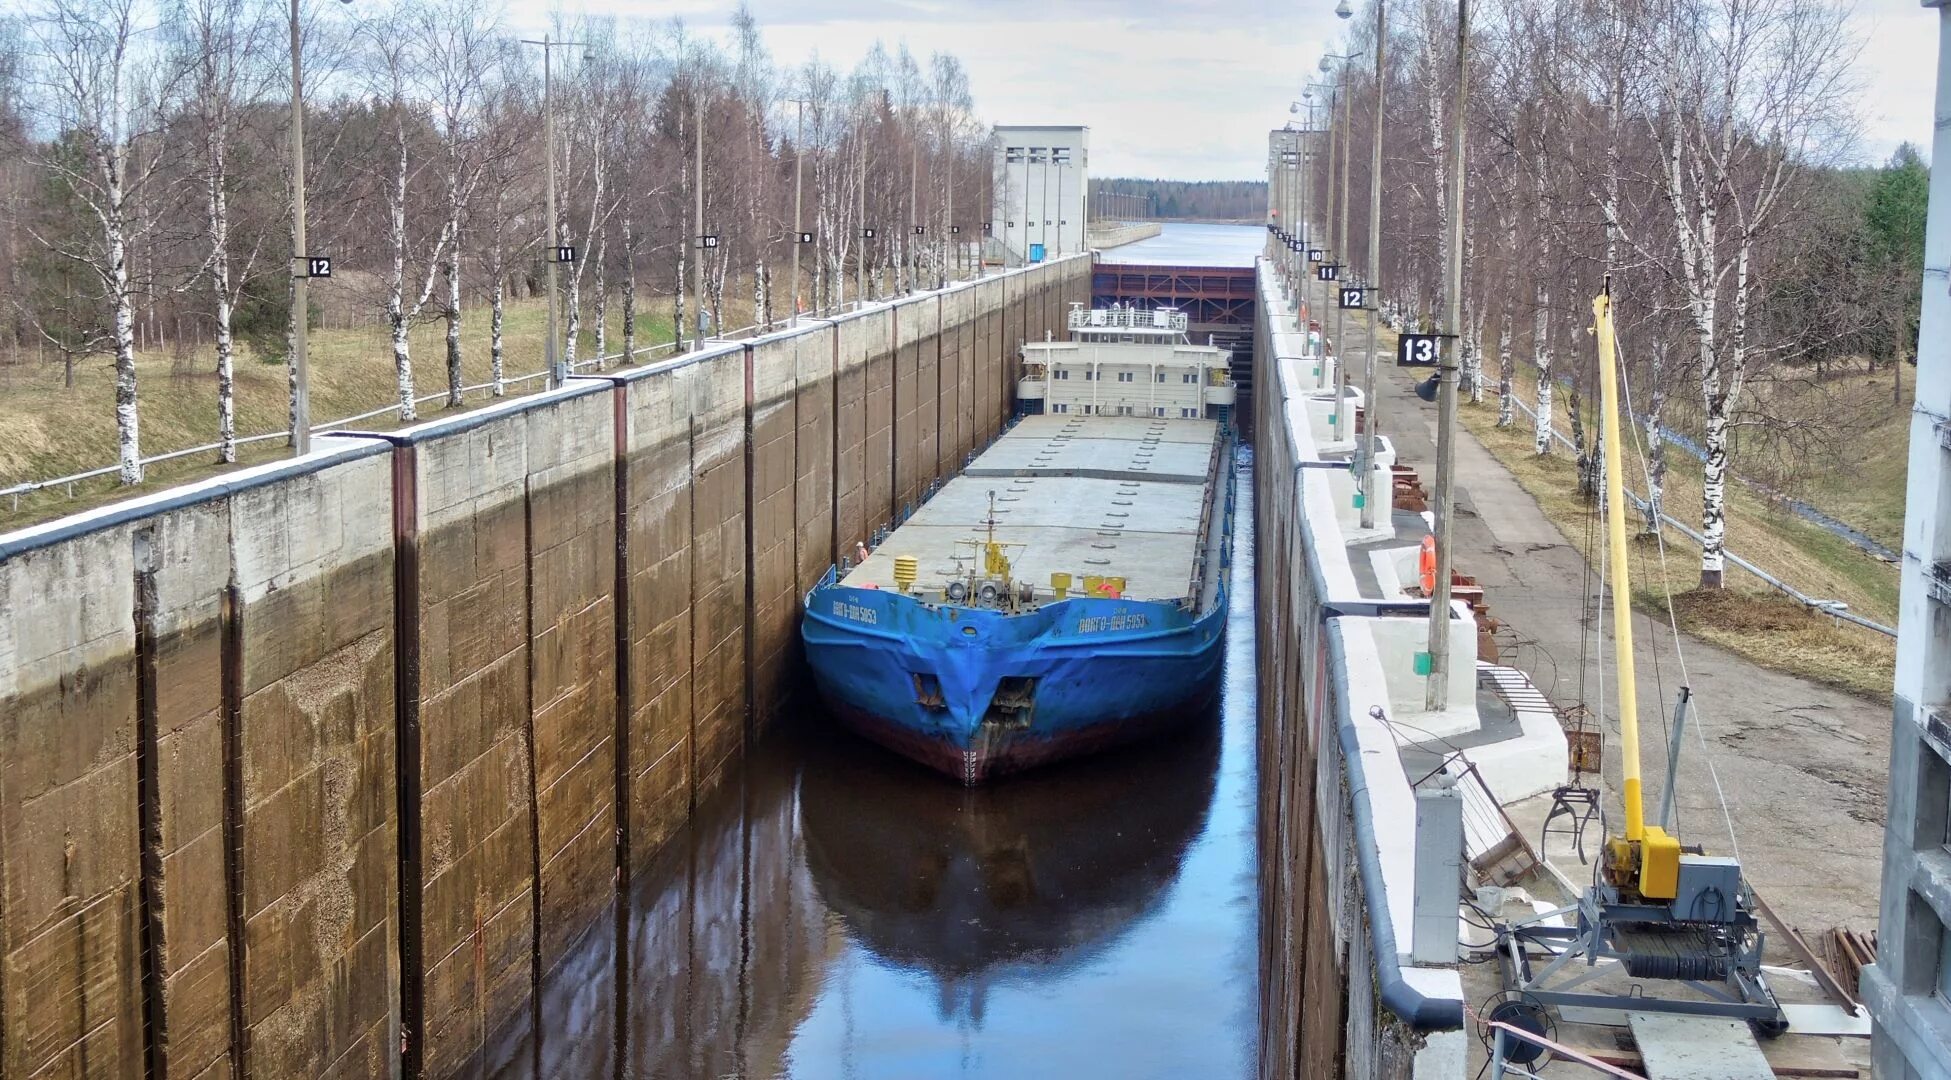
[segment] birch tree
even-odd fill
[[[242,265],[233,269],[231,206],[236,179],[232,159],[241,116],[258,106],[272,78],[264,59],[272,52],[276,26],[264,6],[239,0],[188,0],[178,15],[191,86],[191,109],[199,131],[208,251],[200,271],[211,293],[218,390],[218,440],[220,460],[228,463],[236,461],[235,352],[232,328],[233,313],[259,251],[256,246],[242,256]]]
[[[418,417],[409,335],[432,295],[457,224],[444,212],[440,227],[430,235],[411,223],[433,216],[417,205],[409,217],[409,195],[423,189],[421,179],[428,164],[425,149],[430,121],[416,84],[426,71],[426,58],[409,22],[374,23],[368,31],[379,75],[381,99],[378,107],[385,133],[378,156],[383,163],[386,206],[387,258],[382,303],[394,361],[399,420],[409,422]]]
[[[1835,131],[1836,109],[1844,97],[1847,55],[1840,12],[1815,0],[1693,0],[1673,5],[1662,24],[1659,44],[1667,60],[1659,80],[1660,110],[1646,120],[1662,152],[1660,185],[1672,215],[1677,252],[1674,267],[1691,325],[1703,413],[1702,546],[1700,586],[1716,589],[1723,584],[1730,429],[1737,403],[1761,356],[1749,338],[1757,254],[1774,239],[1794,203],[1799,167],[1820,159],[1819,140]]]
[[[137,0],[47,0],[25,19],[42,118],[65,137],[37,149],[33,164],[86,212],[93,229],[70,237],[37,230],[34,238],[57,259],[77,266],[100,289],[90,299],[106,308],[108,327],[99,337],[113,353],[115,373],[115,412],[120,482],[131,485],[142,481],[135,332],[135,302],[142,285],[131,272],[131,247],[145,237],[156,221],[134,213],[162,165],[159,104],[169,75],[161,58],[141,47]]]
[[[424,78],[442,148],[442,231],[445,241],[438,268],[446,288],[440,315],[445,322],[446,405],[457,408],[463,401],[462,308],[463,225],[493,149],[486,145],[483,112],[486,87],[498,58],[494,43],[499,30],[492,16],[476,0],[431,0],[413,12],[411,30],[425,46]],[[406,144],[403,134],[399,146],[404,154]]]

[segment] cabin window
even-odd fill
[[[1061,380],[1067,380],[1071,377],[1068,369],[1058,369],[1054,374],[1054,378]]]
[[[1086,381],[1094,381],[1097,379],[1098,373],[1094,370],[1086,370]]]
[[[1166,382],[1166,373],[1162,372],[1156,373],[1156,382],[1161,383]]]
[[[1120,411],[1121,415],[1126,415],[1128,416],[1133,414],[1133,407],[1129,406],[1121,406]]]
[[[1127,371],[1118,373],[1118,382],[1133,382],[1135,377],[1135,373]]]
[[[1197,373],[1186,373],[1181,375],[1183,384],[1195,384],[1197,381]]]
[[[1182,411],[1182,418],[1197,418],[1198,414],[1197,409],[1185,408]]]
[[[1051,406],[1052,413],[1064,413],[1068,411],[1068,404],[1060,403],[1056,403]]]

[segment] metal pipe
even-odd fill
[[[803,205],[803,139],[804,99],[794,99],[796,104],[794,210],[794,235],[792,239],[793,256],[791,265],[790,286],[792,311],[789,325],[796,327],[800,310],[800,251],[803,233],[802,209]]]
[[[301,62],[301,43],[298,0],[291,0],[289,7],[290,55],[292,88],[291,103],[292,232],[293,248],[290,268],[293,286],[293,308],[290,316],[293,329],[293,360],[291,416],[292,447],[295,455],[305,455],[310,447],[308,343],[308,278],[309,270],[306,231],[306,203]]]
[[[1678,763],[1683,745],[1682,738],[1689,708],[1691,692],[1688,686],[1680,686],[1674,709],[1672,727],[1668,747],[1666,772],[1657,824],[1664,829],[1668,827],[1675,798],[1675,791]]]
[[[694,259],[693,274],[695,314],[694,348],[703,344],[705,327],[703,262],[705,258],[703,208],[703,184],[704,172],[702,128],[704,116],[704,103],[694,76],[693,91],[694,119],[694,243],[697,253]]]
[[[1373,487],[1373,468],[1379,412],[1376,394],[1376,323],[1379,312],[1374,299],[1379,283],[1379,251],[1382,145],[1385,82],[1386,0],[1376,0],[1375,57],[1375,110],[1371,161],[1368,258],[1364,302],[1367,309],[1367,345],[1364,369],[1364,406],[1366,411],[1359,464],[1358,489],[1361,493],[1360,526],[1364,530],[1375,528],[1375,501]]]
[[[546,33],[542,43],[544,55],[544,101],[546,180],[546,206],[548,249],[546,254],[548,302],[545,359],[551,386],[561,386],[566,376],[560,360],[558,336],[558,279],[559,245],[556,186],[556,165],[551,73],[552,47],[550,36]]]

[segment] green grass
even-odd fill
[[[1894,670],[1895,642],[1882,635],[1813,613],[1751,575],[1729,564],[1721,591],[1698,589],[1699,549],[1676,531],[1667,529],[1665,559],[1649,539],[1634,542],[1635,602],[1664,615],[1669,596],[1680,628],[1766,667],[1797,674],[1876,699],[1888,700]],[[1894,621],[1897,602],[1897,569],[1864,554],[1839,537],[1768,502],[1742,484],[1729,487],[1728,547],[1808,594],[1842,600],[1858,613],[1887,624]],[[1592,505],[1577,494],[1575,463],[1561,445],[1542,458],[1534,452],[1531,422],[1520,412],[1512,428],[1497,428],[1494,392],[1479,406],[1463,406],[1459,418],[1537,501],[1569,543],[1594,560],[1601,535],[1592,519]],[[1699,464],[1679,453],[1669,454],[1666,512],[1683,521],[1698,513],[1700,490]],[[1629,488],[1641,465],[1629,451],[1626,475]],[[1521,400],[1533,402],[1529,380],[1519,378],[1517,391]],[[1555,406],[1562,429],[1562,406]]]
[[[117,459],[112,361],[102,356],[78,364],[74,388],[64,387],[59,363],[0,364],[0,487],[112,465]],[[141,452],[152,455],[214,442],[217,432],[214,346],[207,346],[183,358],[159,351],[138,355]],[[383,407],[397,400],[390,341],[384,327],[313,329],[308,340],[313,422],[322,423]],[[79,483],[72,497],[64,489],[0,501],[0,528],[17,526],[153,490],[157,482],[195,479],[234,467],[219,463],[214,452],[148,467],[145,484],[134,489],[119,485],[113,475]],[[286,427],[287,379],[282,353],[262,358],[240,342],[236,368],[237,428],[241,437]],[[509,304],[504,327],[505,378],[541,371],[547,309],[539,300]],[[415,327],[410,336],[416,395],[436,394],[446,388],[444,323],[435,321]],[[470,308],[463,322],[463,382],[469,386],[489,381],[489,311]],[[639,304],[638,345],[642,348],[672,340],[667,297]],[[262,462],[288,453],[281,439],[242,447],[240,465]],[[621,350],[621,304],[610,304],[608,350]],[[595,331],[586,318],[577,349],[580,358],[592,355]],[[359,422],[360,428],[383,429],[400,424],[391,412]],[[459,409],[475,408],[495,399],[485,390],[469,394]],[[450,411],[442,400],[419,406],[422,420]],[[541,389],[542,379],[509,385],[511,396]]]

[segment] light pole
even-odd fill
[[[309,265],[306,236],[306,211],[300,28],[298,0],[289,0],[289,23],[291,72],[291,142],[293,246],[290,268],[293,281],[293,376],[291,414],[291,443],[295,455],[305,455],[310,449],[309,378],[307,350]]]
[[[1450,646],[1451,543],[1454,502],[1454,432],[1457,408],[1457,363],[1462,346],[1464,329],[1461,316],[1464,221],[1464,176],[1468,59],[1467,54],[1468,0],[1457,0],[1457,90],[1453,109],[1450,154],[1450,216],[1446,318],[1449,335],[1439,358],[1437,465],[1435,484],[1435,579],[1429,618],[1430,673],[1426,687],[1426,708],[1437,712],[1447,707]]]
[[[1323,219],[1324,232],[1332,241],[1325,246],[1339,253],[1345,251],[1348,213],[1348,164],[1353,152],[1349,126],[1350,95],[1347,85],[1347,66],[1356,56],[1351,54],[1324,54],[1318,68],[1325,74],[1330,71],[1332,60],[1344,61],[1341,77],[1329,85],[1329,152],[1324,187],[1327,193],[1327,207]],[[1337,442],[1345,438],[1350,420],[1346,403],[1348,386],[1347,369],[1342,360],[1343,333],[1345,325],[1345,315],[1337,302],[1335,306],[1335,348],[1336,405],[1334,412],[1334,433]],[[1341,169],[1339,198],[1336,193],[1335,172],[1337,149]],[[1337,204],[1340,209],[1340,218],[1335,217]],[[1340,112],[1340,120],[1335,119],[1337,106]]]
[[[1367,314],[1367,346],[1364,367],[1364,404],[1366,412],[1358,462],[1358,490],[1361,498],[1360,528],[1374,529],[1376,512],[1373,479],[1376,434],[1379,424],[1379,410],[1375,390],[1377,361],[1376,352],[1376,326],[1378,310],[1373,298],[1379,279],[1379,249],[1383,106],[1386,28],[1386,0],[1376,0],[1375,47],[1375,112],[1372,135],[1368,255],[1362,300]],[[1347,0],[1340,0],[1335,13],[1345,19],[1352,17],[1354,11]]]
[[[800,248],[804,240],[802,216],[803,166],[803,126],[805,98],[790,99],[797,107],[795,137],[794,217],[792,245],[793,256],[791,266],[790,285],[792,310],[789,325],[796,327],[800,308]]]
[[[551,387],[561,387],[569,374],[559,359],[558,322],[558,267],[561,251],[558,230],[554,125],[552,102],[552,54],[555,47],[573,46],[587,48],[585,43],[553,40],[547,33],[541,40],[522,39],[524,43],[540,46],[544,54],[544,99],[546,178],[545,191],[548,242],[545,257],[548,281],[547,336],[545,342],[545,357]]]

